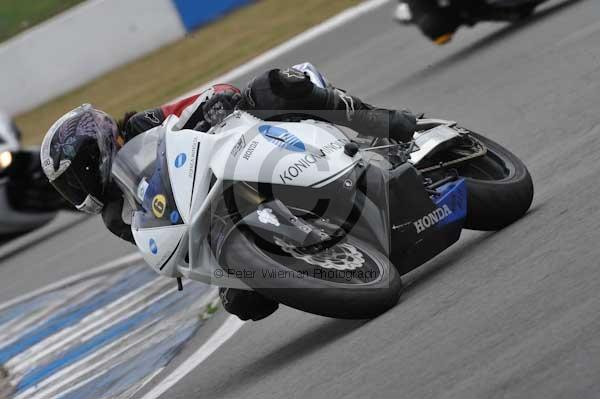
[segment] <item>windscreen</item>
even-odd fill
[[[131,225],[135,229],[143,229],[182,224],[182,220],[173,196],[171,183],[169,178],[166,151],[165,133],[163,129],[157,128],[140,135],[129,141],[118,153],[113,165],[112,176],[123,193],[125,198],[134,211]]]

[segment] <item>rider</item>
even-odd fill
[[[66,114],[51,127],[44,139],[41,152],[41,159],[44,172],[56,189],[80,211],[95,214],[102,213],[103,219],[109,230],[121,238],[134,243],[131,228],[124,220],[124,198],[110,177],[113,158],[122,145],[136,136],[162,124],[168,116],[175,115],[179,117],[178,128],[206,131],[220,122],[235,109],[242,109],[264,119],[273,119],[293,111],[303,110],[308,114],[322,117],[333,123],[346,126],[370,136],[378,135],[409,142],[416,128],[416,118],[409,111],[399,111],[376,108],[327,84],[323,77],[308,63],[284,70],[274,69],[260,75],[251,81],[243,92],[233,86],[225,84],[215,85],[201,93],[171,104],[137,113],[129,113],[118,123],[109,115],[88,105],[84,105]],[[224,308],[244,320],[259,320],[274,312],[279,307],[277,303],[253,291],[221,289],[221,296]]]

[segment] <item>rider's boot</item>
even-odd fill
[[[279,306],[278,302],[272,300],[254,291],[250,291],[230,288],[220,288],[219,293],[223,307],[230,313],[235,315],[244,321],[250,320],[257,321],[265,318],[275,312]]]

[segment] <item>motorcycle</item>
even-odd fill
[[[60,209],[72,209],[49,183],[42,170],[39,155],[39,148],[31,147],[22,147],[20,131],[11,119],[4,115],[0,114],[0,238],[8,238],[31,231],[44,225],[53,219]]]
[[[180,129],[177,116],[170,116],[163,125],[131,140],[117,154],[112,171],[112,177],[124,193],[135,242],[148,265],[162,275],[177,279],[182,290],[182,278],[225,287],[253,290],[288,306],[311,313],[336,318],[373,318],[397,304],[402,290],[402,276],[440,253],[458,240],[463,229],[498,230],[520,219],[530,207],[533,196],[532,178],[523,162],[496,142],[459,126],[456,122],[436,119],[420,119],[413,141],[407,144],[387,139],[367,139],[324,121],[303,116],[285,121],[266,121],[238,110],[207,132]]]
[[[395,18],[399,23],[408,25],[413,24],[418,26],[424,35],[436,44],[441,45],[450,42],[458,28],[463,25],[473,26],[479,22],[487,21],[514,22],[524,19],[532,15],[537,7],[548,0],[424,0],[401,0],[395,12]]]

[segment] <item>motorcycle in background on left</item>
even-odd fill
[[[50,184],[44,174],[40,164],[39,148],[22,146],[20,131],[12,119],[0,113],[0,239],[5,239],[29,232],[46,224],[56,216],[59,210],[72,210],[70,206]]]

